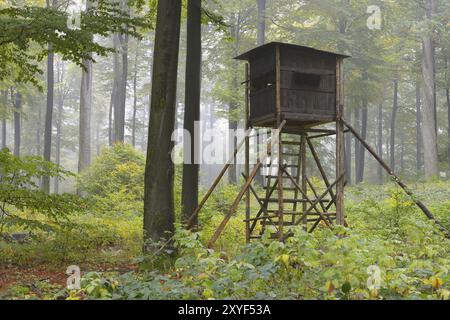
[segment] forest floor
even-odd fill
[[[241,207],[237,216],[231,219],[226,234],[217,242],[216,255],[202,248],[223,215],[210,213],[221,211],[233,192],[225,187],[207,210],[209,214],[203,217],[205,225],[199,238],[187,236],[181,240],[179,255],[175,263],[162,267],[161,261],[148,261],[140,254],[142,218],[138,215],[103,216],[93,213],[74,218],[79,225],[92,227],[85,233],[71,231],[62,235],[41,234],[25,243],[10,243],[0,239],[0,299],[66,299],[111,298],[131,299],[138,298],[241,298],[286,298],[290,299],[333,298],[367,299],[381,297],[381,293],[366,292],[357,285],[365,283],[366,266],[375,263],[386,269],[383,298],[423,298],[427,299],[450,298],[450,257],[449,242],[436,232],[431,224],[399,188],[390,184],[382,186],[363,185],[347,188],[346,201],[350,236],[341,243],[325,227],[311,235],[299,235],[291,244],[280,247],[270,245],[260,253],[261,248],[256,242],[250,247],[245,247]],[[417,194],[446,226],[450,227],[450,182],[418,183],[411,186]],[[68,276],[65,271],[69,265],[78,265],[86,281],[79,292],[67,292],[66,287]],[[303,288],[287,288],[279,293],[280,281],[288,287],[294,277],[300,277],[298,283],[304,283]],[[280,263],[282,268],[276,280],[264,270],[280,268]],[[345,264],[332,272],[328,266],[339,265],[342,260]],[[264,279],[264,283],[250,282],[252,277]],[[351,284],[352,291],[347,292],[340,287],[347,288]],[[224,283],[234,287],[224,290]],[[298,274],[299,265],[303,265],[302,273]],[[290,269],[290,275],[282,275]],[[247,271],[241,269],[252,265]]]

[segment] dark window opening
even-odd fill
[[[312,74],[300,73],[297,72],[293,74],[293,81],[296,87],[297,86],[302,86],[319,87],[320,85],[321,80],[321,76],[316,74]]]

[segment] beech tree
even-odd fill
[[[185,148],[185,153],[189,154],[189,163],[183,164],[182,199],[183,221],[187,221],[198,205],[198,191],[199,165],[195,163],[196,159],[196,150],[195,145],[198,138],[194,130],[195,121],[200,121],[200,99],[201,75],[201,0],[188,0],[187,15],[187,40],[186,63],[185,98],[184,123],[184,129],[188,131],[191,139],[190,144],[185,144],[189,149]]]
[[[177,69],[178,64],[181,10],[181,0],[158,1],[154,51],[150,112],[147,155],[144,182],[144,238],[158,241],[174,232],[174,196],[173,192],[174,172],[174,165],[171,158],[171,153],[173,146],[171,136],[174,129],[176,108]]]

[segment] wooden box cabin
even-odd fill
[[[348,56],[301,46],[282,43],[272,42],[251,50],[235,58],[235,59],[248,61],[250,68],[249,76],[250,100],[250,112],[249,117],[250,125],[254,127],[277,127],[277,115],[286,120],[285,131],[297,132],[302,128],[307,128],[336,120],[339,97],[343,84],[339,69],[344,58]]]

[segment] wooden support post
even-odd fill
[[[312,142],[308,139],[307,138],[307,142],[312,155],[315,161],[320,173],[323,180],[327,188],[328,186],[329,188],[330,183],[325,171],[325,170],[322,165],[320,159],[316,150]],[[333,200],[334,197],[334,193],[331,189],[330,191],[330,195]]]
[[[309,198],[295,181],[293,177],[286,171],[284,167],[282,167],[282,168],[285,173],[291,180],[295,186],[297,188],[298,188],[301,193],[305,199],[307,201],[311,204],[310,208],[306,209],[306,207],[299,222],[302,222],[304,218],[306,218],[308,213],[313,209],[315,209],[317,213],[321,216],[327,225],[332,229],[332,227],[325,219],[322,212],[319,212],[321,211],[317,209],[317,204],[321,203],[320,202],[325,196],[329,191],[328,189],[332,188],[334,186],[332,185],[326,190],[324,194],[313,202]]]
[[[301,162],[301,187],[303,191],[302,196],[302,200],[303,198],[304,200],[307,195],[307,186],[306,165],[306,137],[303,133],[301,136],[300,152]],[[306,212],[307,206],[306,202],[302,202],[302,212]],[[307,230],[307,220],[305,216],[304,225],[305,230]]]
[[[275,140],[268,143],[267,149],[266,151],[266,155],[259,160],[257,162],[251,173],[248,178],[243,187],[235,199],[229,211],[224,218],[212,237],[208,243],[208,247],[211,248],[220,236],[226,225],[236,210],[245,193],[246,193],[249,187],[256,175],[256,174],[266,160],[272,153],[272,145],[275,145],[279,142]],[[286,121],[283,121],[278,129],[281,132],[284,125],[285,125]]]
[[[283,238],[283,217],[283,209],[284,204],[283,197],[283,173],[282,169],[283,163],[283,151],[282,134],[282,130],[279,130],[278,145],[278,203],[279,227],[278,236],[281,241]],[[276,48],[276,105],[277,125],[278,129],[280,126],[282,121],[281,106],[281,67],[280,48],[278,45]]]
[[[340,177],[345,174],[344,147],[344,124],[342,119],[343,113],[343,104],[344,100],[343,89],[343,69],[342,71],[343,63],[343,58],[337,58],[336,71],[336,112],[337,116],[336,123],[336,178]],[[345,183],[344,179],[339,179],[336,185],[336,225],[345,225],[344,200],[344,187]]]
[[[233,154],[223,168],[201,201],[198,206],[189,219],[187,225],[187,229],[189,230],[194,226],[196,217],[198,216],[198,214],[203,207],[206,202],[209,198],[214,190],[217,186],[236,156],[239,151],[244,144],[246,138],[243,138],[240,142],[235,149]],[[246,130],[245,135],[247,138],[248,134],[249,136],[250,130]]]
[[[246,81],[245,88],[245,129],[247,132],[250,128],[249,117],[250,108],[249,110],[249,93],[250,85],[249,80],[250,82],[249,75],[249,65],[250,64],[246,63],[245,68],[245,77]],[[250,170],[250,166],[249,161],[250,163],[249,149],[250,147],[249,142],[249,138],[247,135],[245,138],[245,176],[249,177]],[[251,191],[247,190],[246,197],[246,207],[245,212],[246,216],[246,220],[250,219],[250,192]],[[250,241],[250,223],[247,221],[246,224],[246,242],[249,243]]]
[[[366,141],[354,130],[354,128],[343,119],[342,120],[343,124],[347,127],[360,142],[372,155],[380,164],[387,172],[400,187],[404,190],[407,195],[411,197],[411,199],[421,210],[427,217],[429,219],[434,221],[445,234],[448,239],[450,235],[449,231],[440,221],[436,220],[434,216],[424,204],[414,196],[414,194],[409,189],[406,184],[404,184],[388,165],[375,151],[372,147],[368,145]]]

